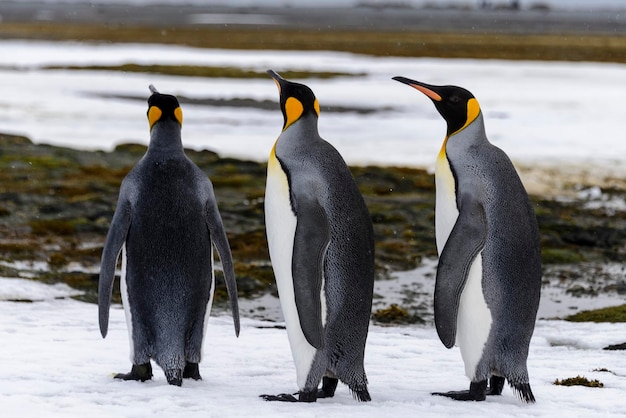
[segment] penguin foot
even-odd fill
[[[168,384],[178,386],[182,386],[182,370],[178,369],[168,369],[170,370],[165,370],[165,374]]]
[[[486,394],[487,396],[496,395],[501,395],[504,386],[505,380],[505,378],[500,376],[492,376],[489,381],[489,387],[487,390]]]
[[[266,401],[270,401],[289,402],[299,402],[299,401],[295,396],[291,394],[287,394],[283,393],[284,394],[274,395],[269,395],[265,394],[259,396],[262,398]]]
[[[455,400],[464,401],[483,401],[486,399],[487,385],[487,380],[483,380],[485,381],[473,382],[470,383],[470,389],[465,391],[454,391],[442,393],[443,392],[438,392],[432,393],[432,395],[448,397]]]
[[[260,397],[267,401],[293,402],[301,402],[308,403],[317,402],[318,394],[321,390],[317,390],[310,391],[303,391],[297,392],[293,394],[285,394],[285,393],[277,395],[260,395]],[[298,398],[294,397],[298,394]]]
[[[338,383],[338,379],[329,377],[323,377],[322,388],[317,390],[317,398],[330,398],[334,397],[335,391],[337,387]]]
[[[511,384],[512,388],[518,397],[523,401],[527,403],[535,403],[535,398],[533,394],[529,383],[524,383],[520,384]]]
[[[202,380],[201,376],[199,372],[199,364],[197,363],[187,363],[184,369],[183,374],[183,378],[190,378],[196,380]]]
[[[151,363],[149,362],[144,364],[138,365],[133,364],[130,373],[119,373],[114,376],[115,379],[128,380],[132,380],[144,382],[152,378],[152,370]]]

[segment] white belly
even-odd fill
[[[276,280],[282,310],[285,322],[292,354],[296,368],[297,382],[300,389],[304,387],[316,350],[306,339],[301,328],[295,301],[292,272],[292,262],[293,246],[297,220],[290,206],[289,192],[287,178],[279,163],[272,154],[268,163],[268,172],[265,199],[265,210],[266,226],[270,257]]]
[[[457,320],[456,344],[460,349],[465,366],[465,371],[468,378],[473,379],[475,375],[476,367],[482,356],[484,348],[488,338],[492,322],[492,318],[491,313],[485,301],[482,286],[482,256],[480,253],[475,259],[470,269],[466,283],[460,298]]]
[[[214,295],[215,285],[214,253],[214,249],[211,243],[211,259],[212,263],[211,278],[211,284],[209,297],[206,308],[203,327],[203,331],[202,348],[204,345],[205,338],[206,334],[206,331],[210,315]],[[201,349],[201,354],[203,353],[203,349]]]
[[[120,290],[122,298],[122,301],[125,313],[125,316],[129,338],[130,354],[130,360],[133,365],[134,363],[134,351],[132,319],[132,315],[128,298],[128,291],[126,279],[127,262],[126,245],[124,244],[122,248],[122,262],[120,280]]]
[[[457,318],[456,344],[460,349],[465,366],[466,374],[469,378],[473,379],[477,365],[481,358],[485,344],[489,335],[492,322],[491,313],[485,301],[482,288],[482,256],[479,254],[472,263],[465,286],[461,294]],[[435,221],[437,249],[440,256],[459,215],[456,203],[456,186],[452,172],[445,154],[442,150],[437,159],[435,172],[436,190],[436,210]]]
[[[437,159],[436,164],[435,174],[436,192],[435,221],[436,241],[438,253],[440,255],[455,223],[459,214],[456,203],[456,190],[455,181],[450,167],[444,152],[442,152]]]

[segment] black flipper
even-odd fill
[[[308,342],[317,349],[323,348],[322,310],[321,305],[321,291],[323,278],[324,260],[325,254],[330,238],[329,224],[324,210],[315,199],[305,195],[299,196],[297,204],[297,222],[294,240],[292,264],[292,271],[294,286],[295,301],[302,330]]]
[[[484,210],[481,204],[468,193],[458,197],[459,215],[441,254],[437,270],[434,298],[435,326],[440,339],[447,348],[451,348],[455,344],[458,308],[460,297],[466,282],[471,265],[483,247],[486,239],[486,222]]]
[[[121,250],[125,242],[131,220],[131,212],[130,205],[124,197],[126,192],[123,183],[117,205],[106,239],[102,255],[98,291],[99,325],[102,337],[106,337],[108,331],[109,311],[117,261]]]
[[[224,229],[223,224],[215,199],[213,199],[207,202],[205,210],[205,219],[211,238],[213,244],[217,250],[223,269],[225,282],[231,306],[236,336],[239,337],[240,327],[240,322],[237,290],[232,255],[226,233]],[[211,183],[208,183],[209,191],[209,197],[214,195]]]

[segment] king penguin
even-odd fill
[[[356,400],[370,401],[364,365],[364,353],[371,312],[374,277],[374,246],[372,222],[363,198],[344,160],[336,149],[320,137],[318,129],[319,104],[311,89],[305,85],[287,81],[270,69],[269,72],[279,88],[280,104],[284,119],[283,128],[269,155],[265,200],[266,229],[269,249],[299,386],[298,399],[290,394],[262,395],[265,400],[313,402],[318,398],[333,397],[339,379],[347,385]],[[318,390],[318,385],[323,379],[322,388]]]
[[[435,227],[439,262],[437,267],[434,300],[435,326],[440,339],[446,347],[459,346],[467,375],[471,381],[469,391],[434,393],[459,400],[484,400],[487,395],[501,395],[505,379],[523,402],[534,402],[526,364],[540,298],[541,278],[540,240],[536,216],[525,189],[511,161],[503,151],[489,142],[486,136],[483,117],[478,101],[469,91],[457,86],[434,86],[402,77],[393,77],[397,81],[409,85],[429,97],[447,123],[447,133],[436,161],[435,175],[436,193]]]
[[[211,307],[215,284],[213,265],[213,244],[219,254],[230,299],[236,336],[240,328],[236,285],[230,248],[216,202],[211,181],[184,153],[181,136],[182,111],[175,96],[159,93],[150,85],[151,94],[148,101],[148,117],[150,128],[150,142],[146,153],[122,181],[117,204],[103,250],[99,280],[99,326],[103,338],[107,335],[110,303],[117,259],[122,252],[121,290],[129,335],[132,370],[128,373],[115,375],[119,379],[144,381],[152,378],[151,358],[163,369],[169,384],[181,386],[183,378],[201,379],[198,365],[201,360],[203,339]]]

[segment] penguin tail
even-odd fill
[[[360,402],[367,402],[371,401],[371,397],[369,393],[366,385],[358,385],[354,387],[349,387],[350,390],[354,399]]]
[[[509,382],[512,389],[519,399],[524,402],[529,403],[535,403],[535,398],[533,394],[529,383],[519,383],[515,384]]]

